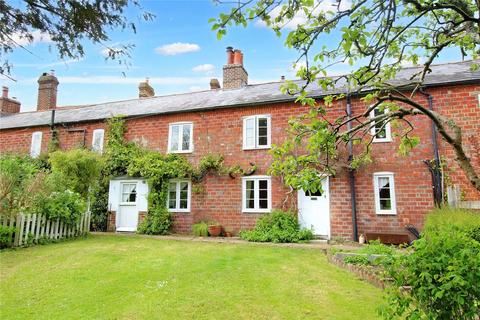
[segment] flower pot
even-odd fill
[[[217,237],[221,235],[222,231],[222,226],[220,225],[213,225],[208,227],[208,231],[209,235],[213,237]]]
[[[226,231],[225,233],[225,237],[232,237],[232,235],[233,237],[232,232],[230,232]]]

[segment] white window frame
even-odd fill
[[[194,129],[193,122],[177,122],[175,123],[171,123],[169,124],[168,145],[168,152],[171,153],[189,153],[193,152],[193,133]],[[179,141],[179,146],[180,148],[183,144],[183,126],[186,125],[190,125],[191,127],[189,146],[189,150],[172,150],[171,147],[172,137],[173,127],[176,126],[180,126],[179,133]]]
[[[124,206],[129,205],[134,206],[137,204],[138,198],[138,184],[136,181],[132,181],[128,180],[126,181],[121,181],[120,184],[120,199],[119,204]],[[131,202],[129,201],[125,202],[123,201],[124,187],[126,185],[135,185],[135,194],[136,194],[135,198],[135,202]]]
[[[271,149],[271,115],[267,114],[262,115],[256,115],[243,117],[243,150],[267,149]],[[267,118],[267,145],[258,145],[258,121],[262,118]],[[247,141],[246,137],[247,133],[246,127],[247,121],[253,119],[255,124],[254,131],[254,145],[252,146],[247,145]]]
[[[376,215],[397,215],[396,205],[395,184],[394,173],[390,172],[377,172],[373,174],[374,178],[374,187],[375,203]],[[384,210],[380,209],[379,183],[378,182],[379,178],[388,178],[389,180],[390,189],[391,209],[389,210]]]
[[[376,122],[373,122],[370,131],[371,129],[371,134],[373,137],[373,142],[391,142],[392,140],[391,127],[391,123],[387,122],[384,127],[385,131],[385,138],[377,138],[375,130]],[[377,107],[370,112],[370,117],[371,119],[375,118],[375,110],[376,110],[380,109]],[[389,108],[384,108],[383,113],[384,111],[384,114],[389,112]]]
[[[104,141],[104,129],[95,129],[92,134],[92,150],[101,154],[103,153]],[[97,149],[96,147],[95,144],[95,136],[100,134],[101,136],[100,144]]]
[[[246,177],[242,177],[242,212],[247,213],[270,213],[272,209],[272,199],[271,176],[248,176]],[[268,208],[264,209],[259,209],[259,180],[267,180],[267,188],[268,188],[267,192]],[[254,208],[246,208],[246,182],[251,180],[255,181],[254,182]]]
[[[43,133],[41,131],[37,131],[32,133],[31,145],[30,152],[30,156],[34,158],[35,158],[39,157],[41,153],[42,141],[43,137]],[[37,144],[35,144],[37,138],[38,136]]]
[[[169,212],[180,212],[189,213],[191,209],[191,182],[190,180],[180,179],[174,179],[169,181],[169,185],[171,183],[176,183],[176,208],[169,208],[170,193],[168,190],[167,199],[167,207]],[[183,182],[187,182],[188,186],[187,204],[187,208],[180,208],[180,183]]]

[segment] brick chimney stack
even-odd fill
[[[38,80],[39,85],[38,90],[37,111],[43,111],[47,110],[56,109],[57,105],[57,88],[59,83],[52,70],[51,74],[43,73]]]
[[[239,49],[234,50],[231,46],[226,48],[227,56],[227,64],[223,68],[223,89],[233,89],[242,87],[248,85],[248,74],[243,65],[243,53]]]
[[[17,113],[21,112],[20,111],[20,102],[16,100],[13,98],[9,98],[9,88],[3,85],[2,90],[2,95],[0,98],[0,115],[7,115]]]
[[[146,98],[153,97],[155,94],[153,87],[149,84],[149,80],[147,77],[146,80],[144,82],[140,82],[139,87],[139,98]]]

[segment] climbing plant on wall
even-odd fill
[[[201,158],[197,166],[192,165],[184,156],[177,154],[164,154],[143,148],[136,144],[125,139],[126,128],[124,117],[118,116],[107,120],[107,141],[105,153],[105,164],[103,170],[103,188],[98,191],[108,193],[108,182],[112,177],[126,175],[146,178],[149,184],[148,213],[145,219],[138,227],[138,232],[148,234],[166,234],[171,227],[173,220],[171,215],[167,208],[168,184],[171,179],[180,178],[190,179],[195,183],[201,183],[205,176],[213,171],[219,174],[229,174],[232,179],[237,175],[249,175],[256,171],[256,166],[252,163],[250,168],[246,170],[237,165],[231,167],[225,166],[223,155],[209,154]],[[94,206],[95,209],[102,206]]]

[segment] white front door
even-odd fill
[[[310,193],[299,189],[298,194],[299,223],[301,227],[311,229],[315,235],[330,238],[330,222],[329,199],[329,180],[327,176],[322,182],[322,192]]]
[[[120,194],[119,210],[118,215],[116,221],[116,231],[137,231],[138,218],[137,197],[137,182],[124,182],[126,183],[121,183]]]

